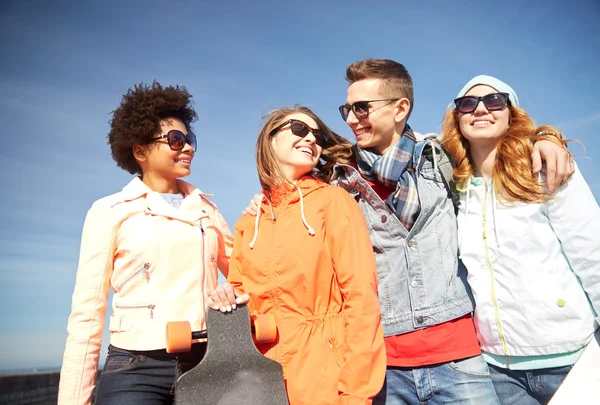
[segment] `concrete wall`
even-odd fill
[[[0,404],[15,405],[35,404],[38,405],[56,405],[59,379],[59,371],[43,373],[8,375],[0,376]]]

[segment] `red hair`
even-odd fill
[[[507,132],[496,148],[496,157],[492,175],[494,180],[493,185],[494,191],[499,201],[506,202],[543,203],[554,197],[538,180],[532,173],[532,161],[531,156],[534,142],[541,139],[548,140],[565,147],[565,143],[562,139],[562,135],[555,127],[544,125],[536,128],[533,119],[523,110],[509,104],[510,116],[510,126]],[[445,149],[452,157],[456,163],[453,176],[459,190],[465,190],[470,178],[473,174],[473,164],[469,151],[469,141],[461,134],[458,119],[458,111],[454,107],[444,115],[442,142]]]

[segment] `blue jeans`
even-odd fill
[[[109,351],[104,368],[98,381],[94,405],[128,405],[133,404],[170,405],[174,404],[174,393],[175,383],[181,374],[196,366],[204,355],[206,348],[206,343],[195,343],[190,352],[174,354],[168,354],[165,350],[143,351],[130,351],[109,346]]]
[[[424,405],[451,404],[498,405],[499,403],[492,384],[488,367],[482,356],[477,356],[456,361],[414,368],[396,367],[387,367],[386,378],[382,390],[374,399],[373,405]]]
[[[572,367],[571,365],[567,366],[541,369],[535,370],[512,370],[506,369],[492,365],[489,365],[491,375],[494,386],[501,404],[517,404],[530,405],[547,404],[550,400]]]

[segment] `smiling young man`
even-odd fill
[[[373,403],[380,404],[498,404],[487,365],[482,357],[472,318],[473,302],[466,281],[466,271],[458,259],[456,214],[452,198],[452,164],[437,141],[415,134],[407,123],[413,106],[413,89],[411,76],[402,64],[389,60],[367,59],[349,65],[345,76],[349,84],[345,106],[340,106],[340,113],[356,137],[355,162],[349,165],[336,164],[332,183],[343,187],[355,197],[366,217],[376,258],[379,283],[379,296],[387,355],[386,383]],[[549,159],[568,161],[568,154],[552,142],[544,142],[551,152],[544,155]],[[561,161],[559,170],[562,177],[565,165]]]

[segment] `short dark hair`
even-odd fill
[[[410,107],[407,118],[410,117],[414,104],[414,95],[412,78],[405,66],[392,60],[367,58],[349,65],[346,70],[346,80],[351,84],[357,81],[368,79],[378,79],[382,80],[381,90],[385,97],[395,98],[399,96],[407,98],[410,102]]]
[[[160,131],[160,121],[171,118],[180,120],[189,132],[191,123],[197,119],[197,115],[192,106],[192,95],[182,86],[172,86],[164,87],[155,80],[151,85],[139,84],[129,89],[122,99],[119,107],[112,112],[112,118],[109,122],[111,128],[107,138],[111,149],[112,156],[118,166],[132,174],[141,173],[141,169],[133,154],[133,145],[138,144],[145,144]]]

